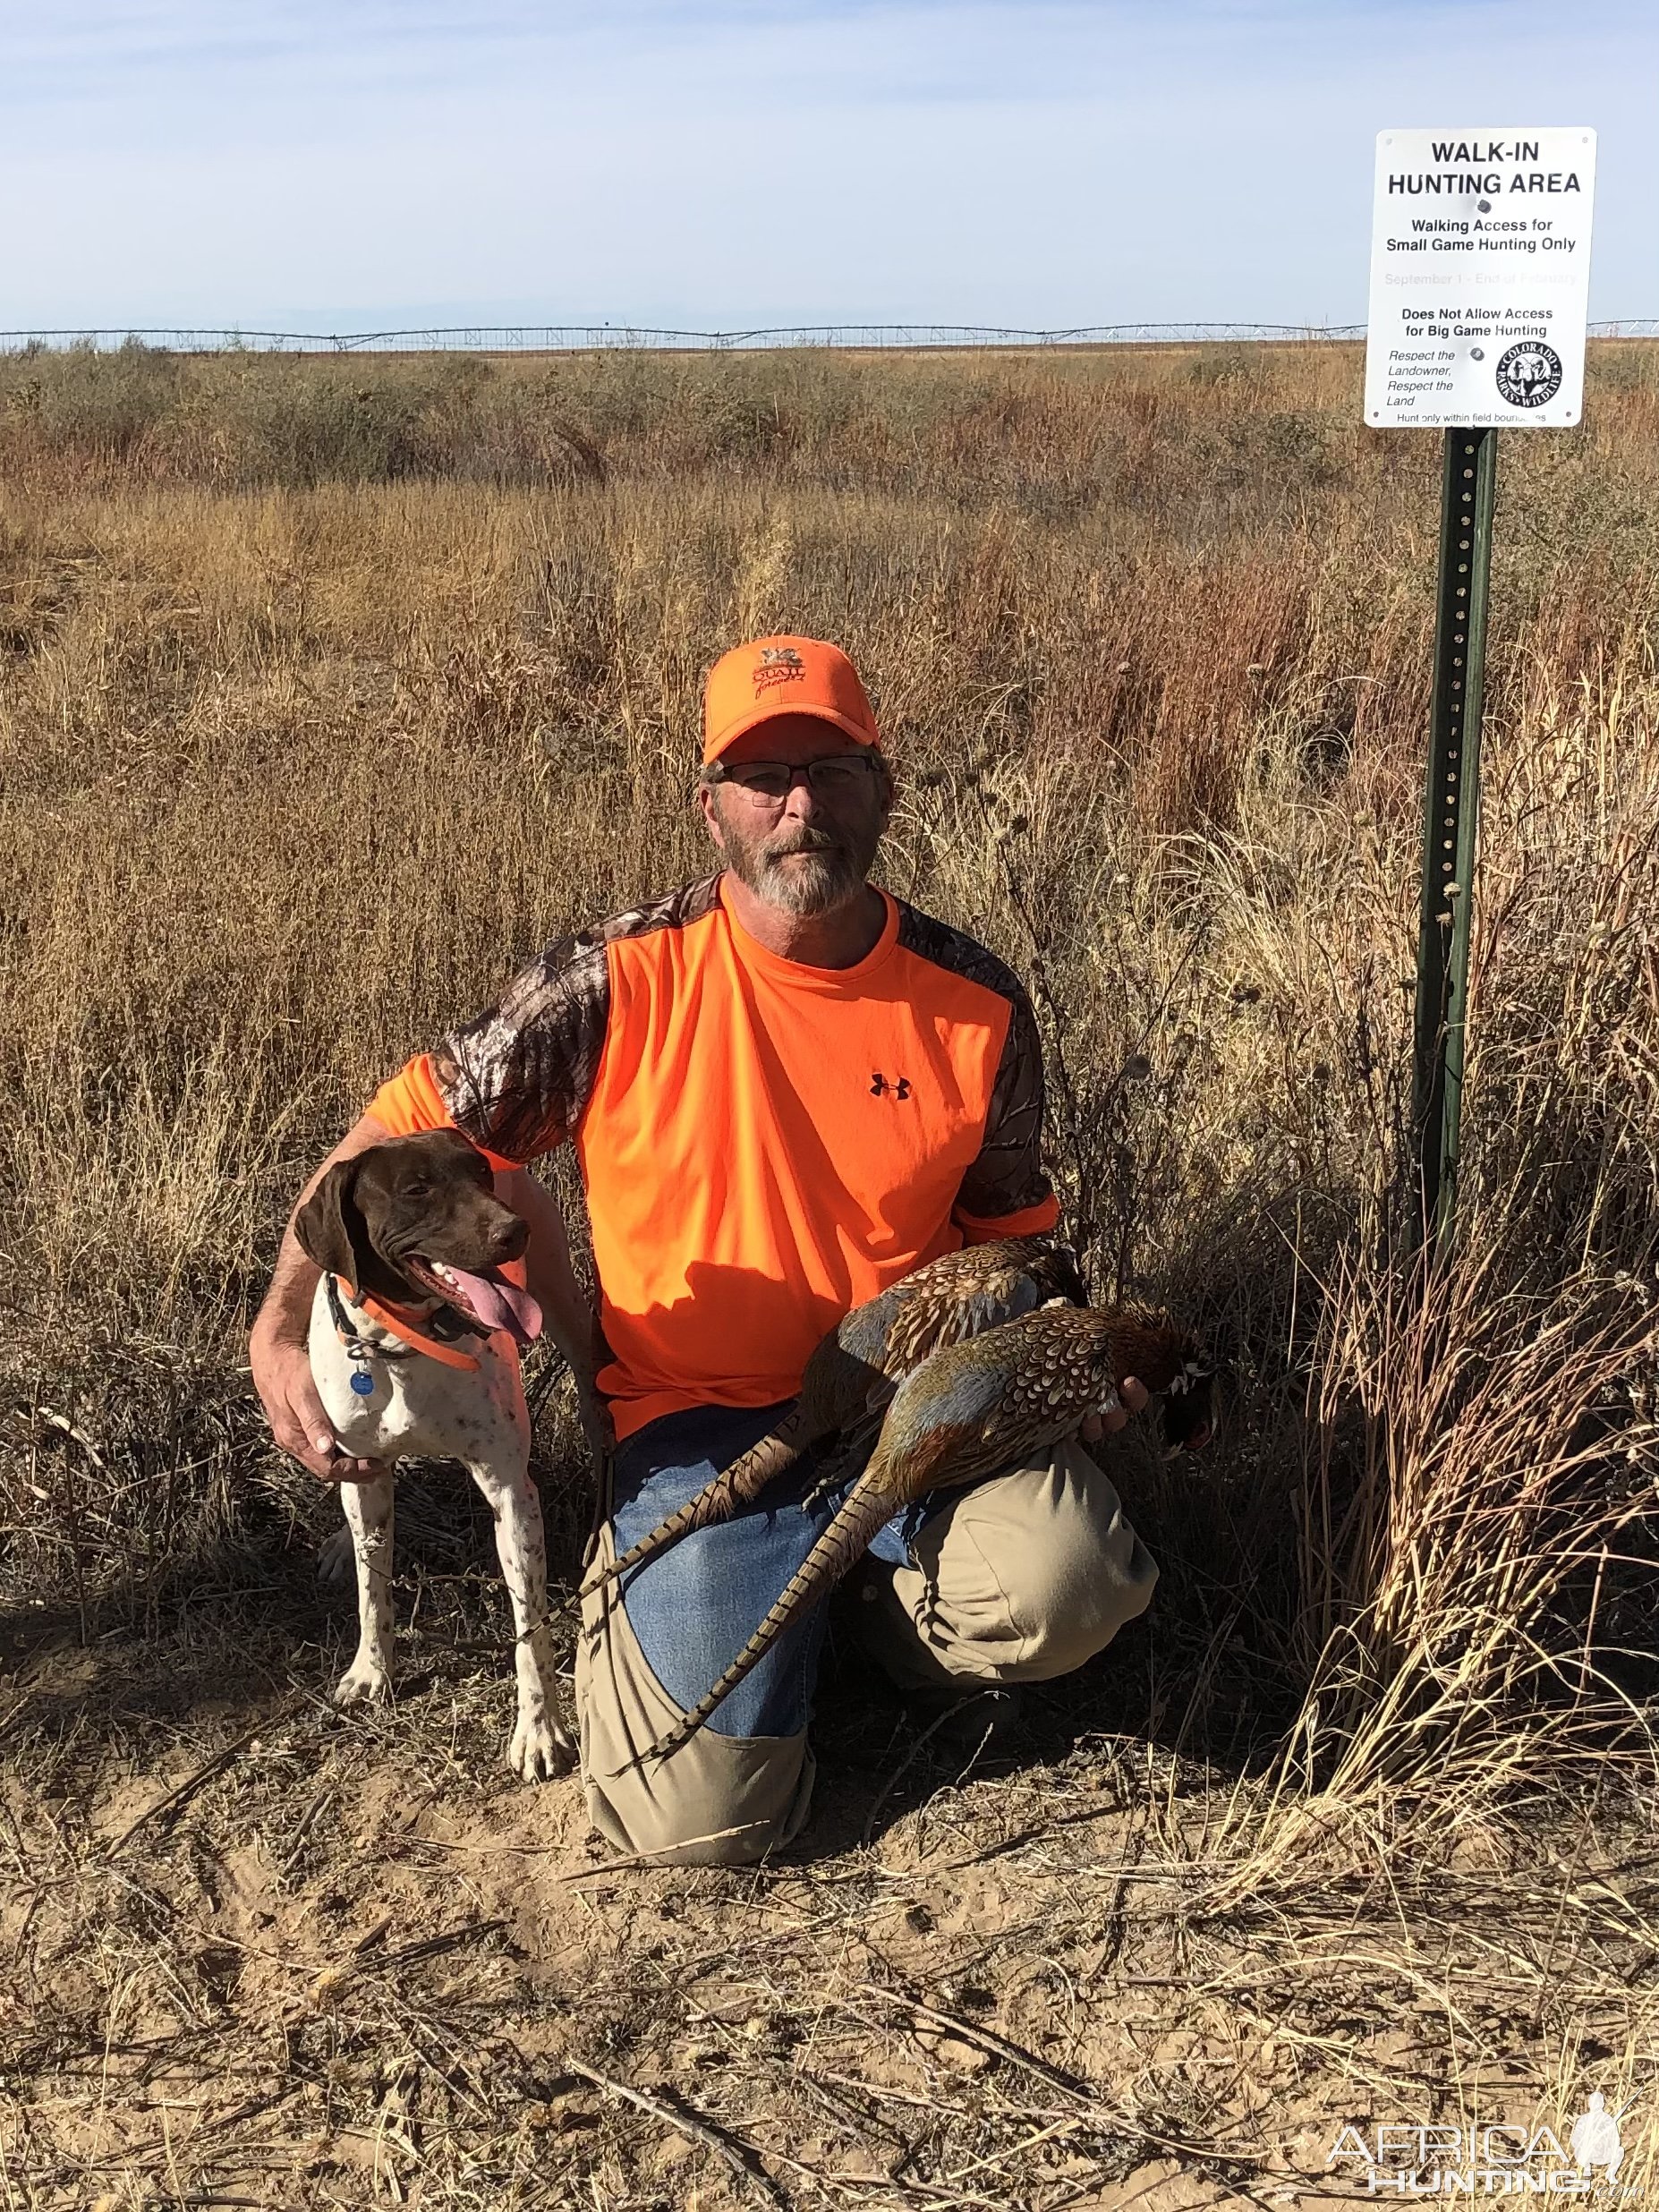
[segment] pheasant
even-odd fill
[[[843,1452],[848,1458],[873,1433],[898,1381],[932,1354],[1059,1299],[1082,1307],[1087,1299],[1072,1253],[1035,1236],[973,1245],[925,1263],[847,1314],[817,1347],[804,1371],[799,1398],[787,1417],[694,1497],[616,1560],[587,1578],[577,1596],[587,1595],[695,1529],[727,1519],[816,1442],[838,1432],[847,1432]],[[814,1499],[835,1484],[831,1470],[812,1493]]]
[[[822,1600],[856,1561],[881,1526],[899,1509],[937,1488],[962,1486],[1017,1463],[1023,1456],[1076,1435],[1086,1417],[1117,1407],[1119,1384],[1133,1374],[1154,1395],[1163,1393],[1165,1440],[1175,1450],[1196,1450],[1208,1441],[1212,1420],[1212,1369],[1194,1338],[1166,1314],[1133,1307],[1104,1311],[1052,1306],[934,1352],[899,1382],[891,1398],[873,1454],[840,1508],[745,1646],[702,1699],[632,1765],[664,1759],[693,1736],[794,1620]]]

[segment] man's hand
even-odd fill
[[[1119,1406],[1105,1416],[1091,1415],[1085,1420],[1079,1432],[1081,1441],[1086,1444],[1096,1442],[1104,1435],[1116,1433],[1125,1427],[1131,1414],[1140,1412],[1149,1401],[1149,1392],[1136,1378],[1125,1378],[1119,1391]]]
[[[345,1455],[334,1434],[314,1383],[306,1340],[276,1331],[261,1317],[250,1336],[250,1356],[252,1378],[277,1445],[320,1480],[331,1482],[371,1480],[382,1471],[379,1462]]]

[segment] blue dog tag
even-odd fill
[[[360,1370],[353,1373],[350,1379],[350,1386],[354,1394],[361,1396],[372,1395],[375,1386],[373,1378],[369,1373]]]

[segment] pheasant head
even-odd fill
[[[1170,1454],[1201,1449],[1209,1442],[1214,1424],[1214,1364],[1195,1336],[1162,1310],[1125,1306],[1112,1315],[1113,1367],[1119,1378],[1134,1375],[1152,1394],[1162,1397],[1162,1425]]]

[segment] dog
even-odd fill
[[[538,1493],[529,1476],[530,1421],[519,1371],[519,1348],[539,1335],[543,1319],[536,1302],[502,1271],[526,1249],[528,1225],[495,1195],[489,1163],[458,1131],[444,1130],[379,1143],[330,1168],[295,1219],[297,1240],[321,1272],[308,1332],[311,1365],[326,1413],[345,1452],[384,1463],[379,1478],[339,1485],[356,1567],[360,1634],[356,1655],[333,1692],[337,1705],[388,1700],[392,1692],[393,1468],[410,1454],[461,1459],[489,1502],[516,1633],[517,1711],[506,1761],[528,1782],[555,1778],[572,1765],[576,1748],[564,1722],[547,1615],[545,1539]]]

